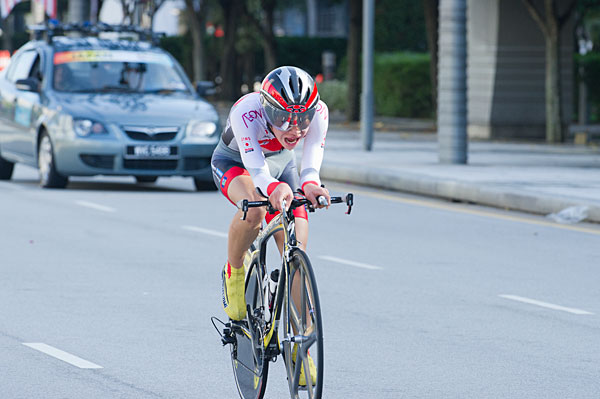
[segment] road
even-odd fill
[[[356,205],[350,217],[340,205],[311,215],[309,250],[319,283],[325,330],[325,398],[597,398],[600,392],[600,248],[599,225],[557,225],[542,217],[332,183],[327,186],[335,193],[356,192]],[[17,165],[13,181],[0,182],[0,397],[8,398],[237,398],[228,352],[210,322],[210,316],[222,317],[219,273],[225,258],[227,228],[234,208],[216,192],[196,193],[189,179],[159,179],[155,185],[137,186],[132,178],[76,179],[67,190],[43,190],[37,187],[35,170]],[[288,392],[280,360],[271,367],[266,398],[285,398]]]

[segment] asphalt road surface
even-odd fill
[[[600,390],[600,226],[591,224],[559,225],[541,217],[350,186],[327,185],[336,194],[354,191],[356,205],[349,217],[341,204],[311,215],[309,251],[319,284],[325,331],[325,398],[599,398]],[[190,179],[162,178],[156,184],[136,185],[133,178],[74,179],[67,190],[40,190],[34,169],[16,166],[14,180],[0,182],[0,398],[237,398],[228,351],[209,321],[211,316],[225,317],[220,304],[220,270],[225,260],[227,227],[235,209],[217,192],[196,193]],[[281,358],[271,366],[265,398],[285,398],[288,394]]]

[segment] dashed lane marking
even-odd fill
[[[343,259],[331,256],[321,255],[323,256],[319,256],[319,258],[325,260],[333,262],[347,265],[360,268],[371,270],[383,270],[383,268],[381,267],[354,261],[348,260]]]
[[[183,229],[191,231],[198,232],[219,237],[226,238],[228,237],[228,234],[221,232],[203,228],[194,226],[182,226]]]
[[[106,212],[110,212],[112,213],[117,211],[115,210],[117,209],[87,201],[80,200],[75,202],[77,205],[97,210]]]
[[[42,343],[22,343],[26,346],[46,354],[50,356],[63,361],[79,368],[84,369],[99,369],[103,368],[103,367],[83,359],[79,357],[46,344]]]
[[[503,294],[498,297],[511,300],[529,304],[538,306],[554,310],[566,312],[579,315],[593,315],[593,313],[583,310],[575,308],[566,307],[529,298],[513,295],[509,295]]]

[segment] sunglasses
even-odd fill
[[[308,128],[314,117],[316,110],[316,106],[308,110],[300,111],[305,107],[295,106],[291,106],[290,108],[297,112],[292,112],[276,108],[264,100],[263,105],[267,117],[270,123],[279,130],[287,131],[297,126],[301,130]]]

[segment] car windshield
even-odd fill
[[[54,59],[53,86],[55,90],[65,92],[91,92],[95,93],[110,92],[159,93],[189,92],[189,89],[167,55],[158,53],[149,54],[126,51],[73,51],[56,53]]]

